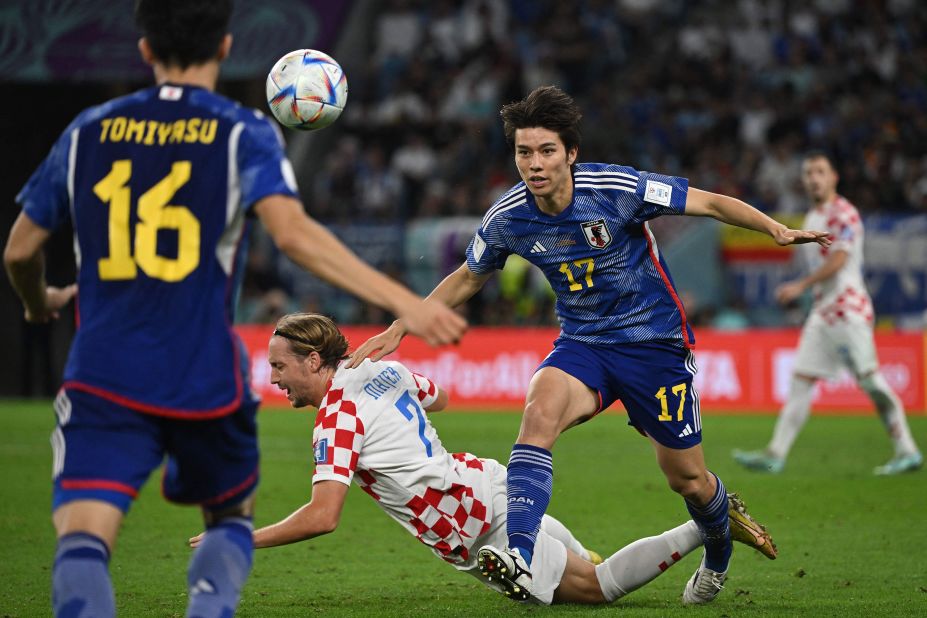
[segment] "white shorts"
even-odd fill
[[[844,321],[829,325],[816,314],[812,314],[804,325],[794,363],[794,373],[823,378],[835,378],[839,370],[844,367],[850,370],[856,378],[876,370],[879,365],[874,343],[872,327],[869,322],[860,320]]]
[[[506,530],[507,514],[507,473],[506,468],[494,460],[482,459],[484,470],[490,472],[492,481],[492,497],[493,513],[490,529],[474,541],[469,559],[465,562],[452,565],[476,577],[487,586],[492,587],[480,573],[477,564],[477,550],[484,545],[491,545],[498,548],[507,548],[508,538]],[[548,605],[552,603],[554,591],[560,584],[566,566],[567,550],[562,542],[546,533],[542,521],[542,527],[538,534],[531,566],[532,581],[531,590],[533,602]]]

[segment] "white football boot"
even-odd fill
[[[703,557],[699,567],[687,583],[682,596],[683,604],[689,605],[694,604],[705,604],[714,600],[722,589],[727,576],[726,572],[717,572],[707,568],[705,565],[705,558],[703,553]]]
[[[495,589],[501,588],[502,593],[513,600],[524,601],[530,597],[532,578],[529,568],[519,552],[512,550],[501,550],[487,544],[478,550],[477,559],[480,573],[491,585]]]

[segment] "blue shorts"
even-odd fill
[[[701,443],[701,424],[698,396],[693,386],[693,379],[697,369],[692,351],[663,342],[649,342],[609,345],[593,345],[559,337],[554,348],[537,369],[549,366],[562,370],[598,392],[601,404],[599,411],[606,409],[618,399],[622,402],[629,416],[629,423],[661,444],[670,448],[685,449]]]
[[[105,501],[126,512],[151,473],[163,463],[162,494],[173,503],[198,504],[207,509],[218,511],[239,503],[252,493],[258,482],[258,450],[256,420],[257,404],[248,402],[232,414],[214,419],[194,420],[168,418],[145,414],[83,391],[69,389],[60,391],[55,401],[57,424],[52,436],[53,456],[53,509],[73,500],[90,499]]]

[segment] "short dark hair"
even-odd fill
[[[137,0],[135,10],[136,25],[147,40],[155,57],[164,64],[184,69],[190,66],[204,63],[216,56],[220,45],[228,30],[228,25],[232,11],[232,0]]]
[[[808,151],[802,156],[802,162],[814,159],[823,159],[827,161],[832,169],[836,171],[837,167],[834,157],[826,151],[818,149]]]
[[[581,139],[579,124],[582,114],[572,98],[556,86],[541,86],[532,91],[525,99],[505,105],[500,112],[503,121],[505,137],[510,145],[514,147],[515,133],[517,129],[540,127],[556,132],[567,150],[579,147]]]

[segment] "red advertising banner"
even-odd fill
[[[556,329],[475,328],[470,330],[459,345],[435,349],[412,337],[407,338],[397,352],[389,357],[434,380],[450,393],[452,407],[521,409],[528,383],[537,366],[549,352],[558,333]],[[733,333],[698,330],[695,354],[699,369],[695,382],[703,412],[769,413],[778,410],[787,395],[799,332],[795,330],[756,330]],[[927,408],[925,393],[925,373],[927,369],[927,353],[924,334],[878,333],[876,341],[883,374],[901,398],[909,413],[924,413]],[[249,351],[253,387],[269,405],[289,405],[280,391],[270,383],[266,349],[272,326],[243,325],[236,328]],[[815,411],[839,413],[872,413],[872,405],[848,372],[833,380],[819,382],[815,400]],[[343,327],[343,333],[354,346],[382,330],[378,327]]]

